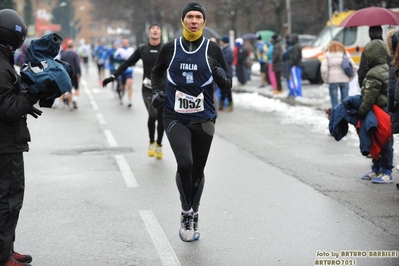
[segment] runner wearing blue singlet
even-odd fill
[[[95,60],[97,65],[98,73],[99,84],[102,84],[102,80],[104,79],[104,70],[106,58],[107,51],[101,40],[99,40],[97,45],[94,50],[94,54]]]
[[[115,62],[114,55],[116,51],[120,46],[120,42],[119,40],[115,40],[112,44],[112,46],[107,52],[107,63],[110,74],[112,76],[119,65],[120,64]],[[115,90],[121,100],[120,88],[119,79],[116,79],[112,80],[112,91],[114,91]],[[115,86],[114,82],[115,80],[116,85],[115,87],[114,84]],[[104,85],[104,81],[107,79],[104,79],[103,82]]]
[[[122,93],[127,92],[128,109],[132,107],[132,96],[133,92],[132,88],[133,82],[133,66],[129,66],[120,77],[120,82]],[[125,39],[122,39],[121,47],[120,47],[115,51],[114,56],[115,62],[123,63],[125,61],[132,55],[134,51],[133,47],[130,47],[129,41],[127,38],[123,38]],[[123,104],[122,99],[121,100],[120,104]],[[116,64],[115,67],[117,67]]]

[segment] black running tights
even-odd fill
[[[149,133],[149,138],[151,143],[155,141],[155,131],[157,131],[157,143],[162,146],[162,142],[164,131],[164,125],[162,120],[163,118],[163,108],[156,109],[151,105],[152,97],[152,90],[149,89],[143,86],[142,89],[142,96],[149,115],[148,118],[147,124]],[[158,120],[158,125],[157,123]]]
[[[188,211],[192,208],[194,212],[198,211],[205,180],[204,174],[204,170],[210,149],[214,133],[215,126],[213,121],[206,121],[199,123],[187,124],[165,115],[164,120],[164,125],[168,139],[175,156],[177,163],[176,183],[180,196],[181,204],[183,210]]]

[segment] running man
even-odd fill
[[[100,41],[99,39],[98,44],[94,50],[94,56],[96,61],[98,72],[98,76],[100,86],[104,78],[105,64],[107,51],[101,40]]]
[[[119,40],[115,40],[114,42],[113,40],[112,46],[107,52],[107,63],[110,74],[111,75],[113,75],[115,71],[119,66],[120,64],[116,62],[115,63],[114,55],[116,51],[120,46],[120,42]],[[119,77],[118,79],[114,78],[116,79],[112,80],[112,91],[116,91],[116,92],[120,98],[121,95],[120,92]],[[116,84],[116,89],[115,87],[114,80]],[[104,81],[105,81],[104,79],[103,83],[104,85]]]
[[[77,50],[78,52],[79,57],[81,58],[81,62],[85,70],[85,74],[89,74],[89,57],[91,53],[91,49],[90,45],[86,43],[84,39],[80,39],[80,44]]]
[[[67,42],[67,50],[63,51],[61,51],[60,55],[60,59],[66,62],[72,67],[73,71],[73,76],[72,74],[71,79],[72,85],[74,90],[69,92],[68,91],[67,98],[68,105],[70,109],[70,110],[77,109],[77,105],[79,94],[79,84],[81,76],[81,72],[80,61],[78,54],[75,51],[74,45],[74,41],[70,38]],[[61,98],[63,97],[62,95]]]
[[[155,109],[151,104],[152,95],[151,80],[151,70],[155,63],[159,52],[163,45],[161,38],[161,27],[157,24],[152,24],[149,28],[148,38],[149,36],[149,42],[144,44],[140,45],[136,51],[114,71],[112,75],[103,81],[103,86],[105,86],[116,79],[126,71],[131,66],[133,66],[141,59],[143,63],[143,75],[142,96],[149,115],[147,124],[149,132],[149,141],[148,155],[153,158],[156,154],[156,159],[162,159],[163,155],[162,148],[162,141],[164,130],[162,118],[163,116],[163,108]],[[157,128],[157,139],[155,143],[155,131]]]
[[[128,108],[132,108],[132,96],[133,92],[132,88],[133,82],[133,68],[134,67],[130,66],[121,74],[120,86],[121,84],[122,95],[127,91],[128,104]],[[133,47],[130,47],[129,41],[127,38],[123,38],[121,43],[122,45],[115,51],[114,56],[115,62],[122,63],[129,59],[129,58],[134,52],[134,51]],[[121,101],[120,104],[123,104],[122,99],[121,97]]]
[[[217,43],[212,42],[202,35],[206,20],[205,10],[199,3],[189,3],[182,9],[181,20],[183,27],[183,36],[169,42],[164,45],[152,70],[153,105],[156,109],[164,104],[164,123],[165,131],[177,162],[176,182],[179,193],[182,208],[179,235],[182,241],[188,242],[198,240],[200,236],[198,228],[198,211],[205,180],[204,170],[210,149],[215,129],[216,111],[214,106],[213,89],[213,82],[217,83],[218,87],[223,90],[230,90],[232,86],[232,80],[221,49]],[[163,92],[163,83],[166,71],[167,76],[165,92]]]

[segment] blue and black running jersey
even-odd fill
[[[181,38],[174,40],[174,51],[172,59],[167,70],[167,77],[166,88],[167,100],[165,106],[165,112],[171,114],[178,119],[189,121],[201,121],[215,118],[216,116],[213,99],[213,80],[211,68],[208,61],[207,54],[209,39],[203,38],[202,42],[196,50],[191,52],[185,50],[181,42]]]

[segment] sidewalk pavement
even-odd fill
[[[312,107],[316,109],[325,110],[329,109],[331,105],[330,100],[329,92],[327,84],[310,84],[306,81],[302,81],[303,83],[302,92],[303,96],[294,98],[288,96],[288,91],[286,81],[282,78],[282,85],[283,89],[282,93],[275,95],[273,92],[271,85],[268,85],[264,88],[258,88],[260,82],[260,78],[255,75],[246,85],[241,85],[234,76],[233,81],[233,86],[232,91],[238,93],[242,92],[257,93],[261,96],[273,99],[278,99],[282,102],[292,105],[305,106]]]

